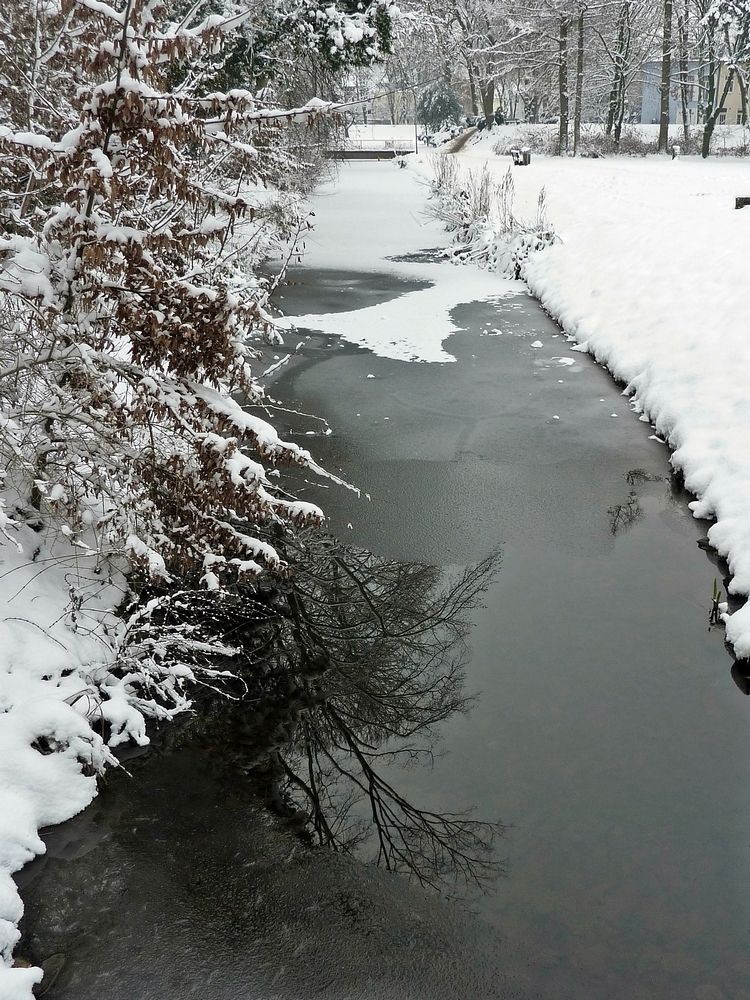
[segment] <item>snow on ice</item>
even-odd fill
[[[320,331],[372,350],[376,355],[405,361],[450,362],[455,360],[442,343],[460,328],[450,316],[458,304],[519,293],[518,284],[475,268],[457,268],[449,263],[394,262],[386,258],[407,255],[443,245],[448,241],[440,223],[423,215],[428,188],[416,175],[378,162],[369,164],[342,165],[341,171],[350,171],[343,186],[327,185],[313,199],[316,215],[314,232],[307,238],[305,265],[350,270],[388,272],[401,277],[431,281],[431,287],[406,293],[380,305],[354,311],[287,317],[284,325]],[[378,211],[372,213],[372,198],[377,199]]]

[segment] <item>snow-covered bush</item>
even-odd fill
[[[432,186],[432,200],[428,210],[430,214],[444,222],[447,230],[453,234],[452,244],[445,252],[455,262],[475,262],[518,278],[523,277],[523,265],[529,255],[559,241],[546,215],[546,197],[544,188],[540,191],[536,217],[530,222],[519,221],[514,215],[514,183],[510,167],[499,184],[494,181],[486,166],[479,172],[470,170],[462,174],[455,159],[448,155],[435,155],[431,161],[435,177]]]
[[[281,565],[272,547],[257,540],[251,527],[261,519],[320,520],[320,510],[279,494],[265,474],[265,463],[314,464],[306,450],[281,441],[270,423],[245,412],[234,396],[259,404],[264,394],[250,368],[249,334],[273,332],[264,290],[252,269],[271,249],[306,229],[293,201],[282,212],[264,182],[287,156],[280,140],[287,120],[311,121],[327,108],[319,101],[283,114],[262,108],[249,91],[196,94],[187,82],[170,93],[167,76],[171,63],[207,48],[219,49],[234,23],[215,14],[196,26],[164,23],[160,0],[136,0],[121,13],[108,6],[69,2],[45,21],[50,66],[68,66],[76,81],[53,114],[32,115],[31,128],[0,126],[0,154],[6,176],[16,180],[3,201],[7,232],[0,241],[0,443],[8,488],[16,498],[17,516],[54,522],[67,536],[105,552],[121,552],[153,579],[183,578],[215,589],[225,580]]]
[[[607,136],[604,126],[596,123],[583,123],[576,155],[584,157],[594,157],[615,155],[634,156],[656,155],[658,151],[658,135],[656,129],[649,126],[624,125],[618,142],[613,135]],[[555,126],[533,125],[515,126],[511,133],[502,136],[492,146],[493,153],[498,156],[508,156],[512,148],[525,145],[534,153],[544,155],[557,155],[559,151],[559,138]],[[750,128],[741,125],[733,126],[716,126],[711,139],[711,152],[716,155],[728,155],[745,156],[750,155]],[[690,126],[687,141],[682,128],[671,133],[668,148],[670,153],[674,145],[679,145],[682,155],[696,155],[701,152],[704,130],[702,125]]]
[[[750,126],[716,126],[711,138],[711,152],[719,156],[750,156]],[[699,136],[696,141],[701,141]]]
[[[247,587],[267,568],[282,576],[289,570],[267,529],[320,523],[322,511],[285,493],[267,467],[286,462],[318,469],[308,452],[281,439],[263,413],[265,394],[253,371],[252,337],[276,337],[258,264],[270,253],[292,254],[308,225],[294,186],[307,169],[303,136],[334,107],[316,98],[289,109],[266,105],[250,90],[207,87],[227,43],[250,13],[230,10],[171,22],[162,0],[47,0],[33,4],[9,0],[0,19],[0,538],[5,544],[3,598],[14,602],[3,624],[0,663],[0,996],[27,999],[40,970],[10,968],[22,906],[10,874],[44,848],[37,829],[69,818],[92,801],[98,771],[114,760],[108,748],[129,738],[146,743],[145,718],[167,719],[188,707],[190,686],[202,683],[236,694],[229,668],[236,649],[183,612],[194,609],[196,588],[218,607],[231,587]],[[329,3],[320,35],[340,52],[359,44],[363,60],[370,42],[357,11],[339,16]],[[112,610],[146,584],[154,589],[118,620]],[[344,33],[343,48],[327,33],[335,21]]]
[[[511,149],[521,146],[527,147],[533,153],[547,155],[555,155],[557,148],[557,132],[551,127],[529,125],[516,127],[511,136],[499,138],[493,145],[492,152],[498,156],[509,156]]]
[[[207,48],[198,62],[194,57],[178,63],[171,72],[173,85],[177,85],[189,76],[194,79],[200,74],[205,92],[247,89],[279,102],[282,107],[295,106],[301,93],[307,98],[311,90],[336,89],[337,75],[357,67],[366,67],[391,54],[394,31],[401,14],[393,0],[337,0],[267,0],[254,6],[251,17],[245,17],[218,52]],[[241,0],[202,0],[196,8],[190,0],[166,0],[171,20],[179,21],[194,9],[199,19],[220,9],[227,14],[246,14],[248,5]]]

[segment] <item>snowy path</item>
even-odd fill
[[[549,217],[564,242],[534,257],[525,273],[532,291],[563,328],[628,385],[633,408],[642,409],[674,451],[672,464],[683,471],[687,487],[699,498],[691,505],[695,516],[716,519],[709,533],[710,542],[730,564],[732,593],[746,597],[750,590],[750,209],[735,211],[734,196],[750,194],[750,166],[742,160],[678,161],[657,157],[580,160],[534,157],[530,168],[514,170],[517,217],[532,217],[540,187],[546,187]],[[750,657],[750,602],[726,619],[727,635],[739,657]],[[507,159],[493,156],[487,140],[458,154],[465,168],[480,168],[485,161],[500,176],[508,169]]]

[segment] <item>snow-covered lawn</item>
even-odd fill
[[[549,218],[563,242],[531,258],[525,276],[534,293],[568,333],[627,385],[632,407],[652,421],[674,452],[672,461],[698,499],[691,505],[695,516],[716,519],[708,534],[711,544],[729,561],[732,593],[750,595],[750,208],[735,210],[735,196],[750,196],[750,164],[746,159],[644,158],[571,159],[534,157],[530,166],[514,168],[517,217],[533,217],[540,187],[546,187]],[[727,635],[739,657],[750,657],[750,602],[726,619]],[[485,161],[500,177],[508,168],[508,159],[491,155],[491,136],[458,154],[463,168],[481,168]]]

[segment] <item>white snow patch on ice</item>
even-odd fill
[[[449,240],[440,223],[422,214],[428,190],[413,172],[399,170],[393,163],[343,164],[341,170],[346,172],[344,183],[325,186],[311,201],[316,212],[316,229],[307,239],[305,265],[352,270],[386,272],[406,278],[431,281],[433,286],[419,291],[410,291],[385,303],[349,312],[287,316],[283,325],[311,329],[338,336],[384,357],[407,361],[446,362],[456,360],[443,346],[445,340],[462,328],[449,315],[460,304],[525,293],[523,285],[470,266],[455,266],[447,261],[435,263],[389,260],[385,258],[413,254],[418,251],[447,245]],[[378,213],[372,213],[373,199],[378,203]]]

